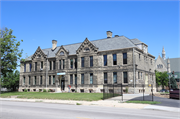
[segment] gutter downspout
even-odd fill
[[[134,86],[133,84],[134,88],[134,95],[135,93],[135,63],[134,58],[135,60],[134,53],[134,47],[133,49],[133,80]]]

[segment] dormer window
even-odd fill
[[[64,52],[62,51],[61,50],[60,55],[64,55]]]
[[[91,50],[88,48],[84,48],[84,52],[89,52]]]

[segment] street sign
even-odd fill
[[[61,73],[57,73],[57,75],[65,75],[67,73],[63,72]]]

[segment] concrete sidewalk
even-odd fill
[[[66,100],[57,100],[41,99],[27,99],[11,98],[0,98],[0,102],[1,100],[6,101],[17,101],[34,102],[38,102],[49,103],[66,104],[77,105],[79,103],[80,105],[95,106],[110,107],[121,108],[125,108],[142,109],[156,110],[167,111],[176,112],[180,112],[180,109],[178,108],[162,106],[159,106],[147,104],[140,104],[128,103],[124,103],[120,101],[112,100],[108,100],[92,101],[82,101]]]

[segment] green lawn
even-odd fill
[[[5,98],[13,96],[16,96],[17,94],[17,98],[35,99],[54,99],[69,100],[77,100],[92,101],[102,100],[103,98],[103,93],[56,93],[40,92],[6,92],[8,93],[4,93],[0,94],[0,97]]]
[[[127,101],[124,103],[134,103],[147,104],[160,104],[162,102],[152,101]]]

